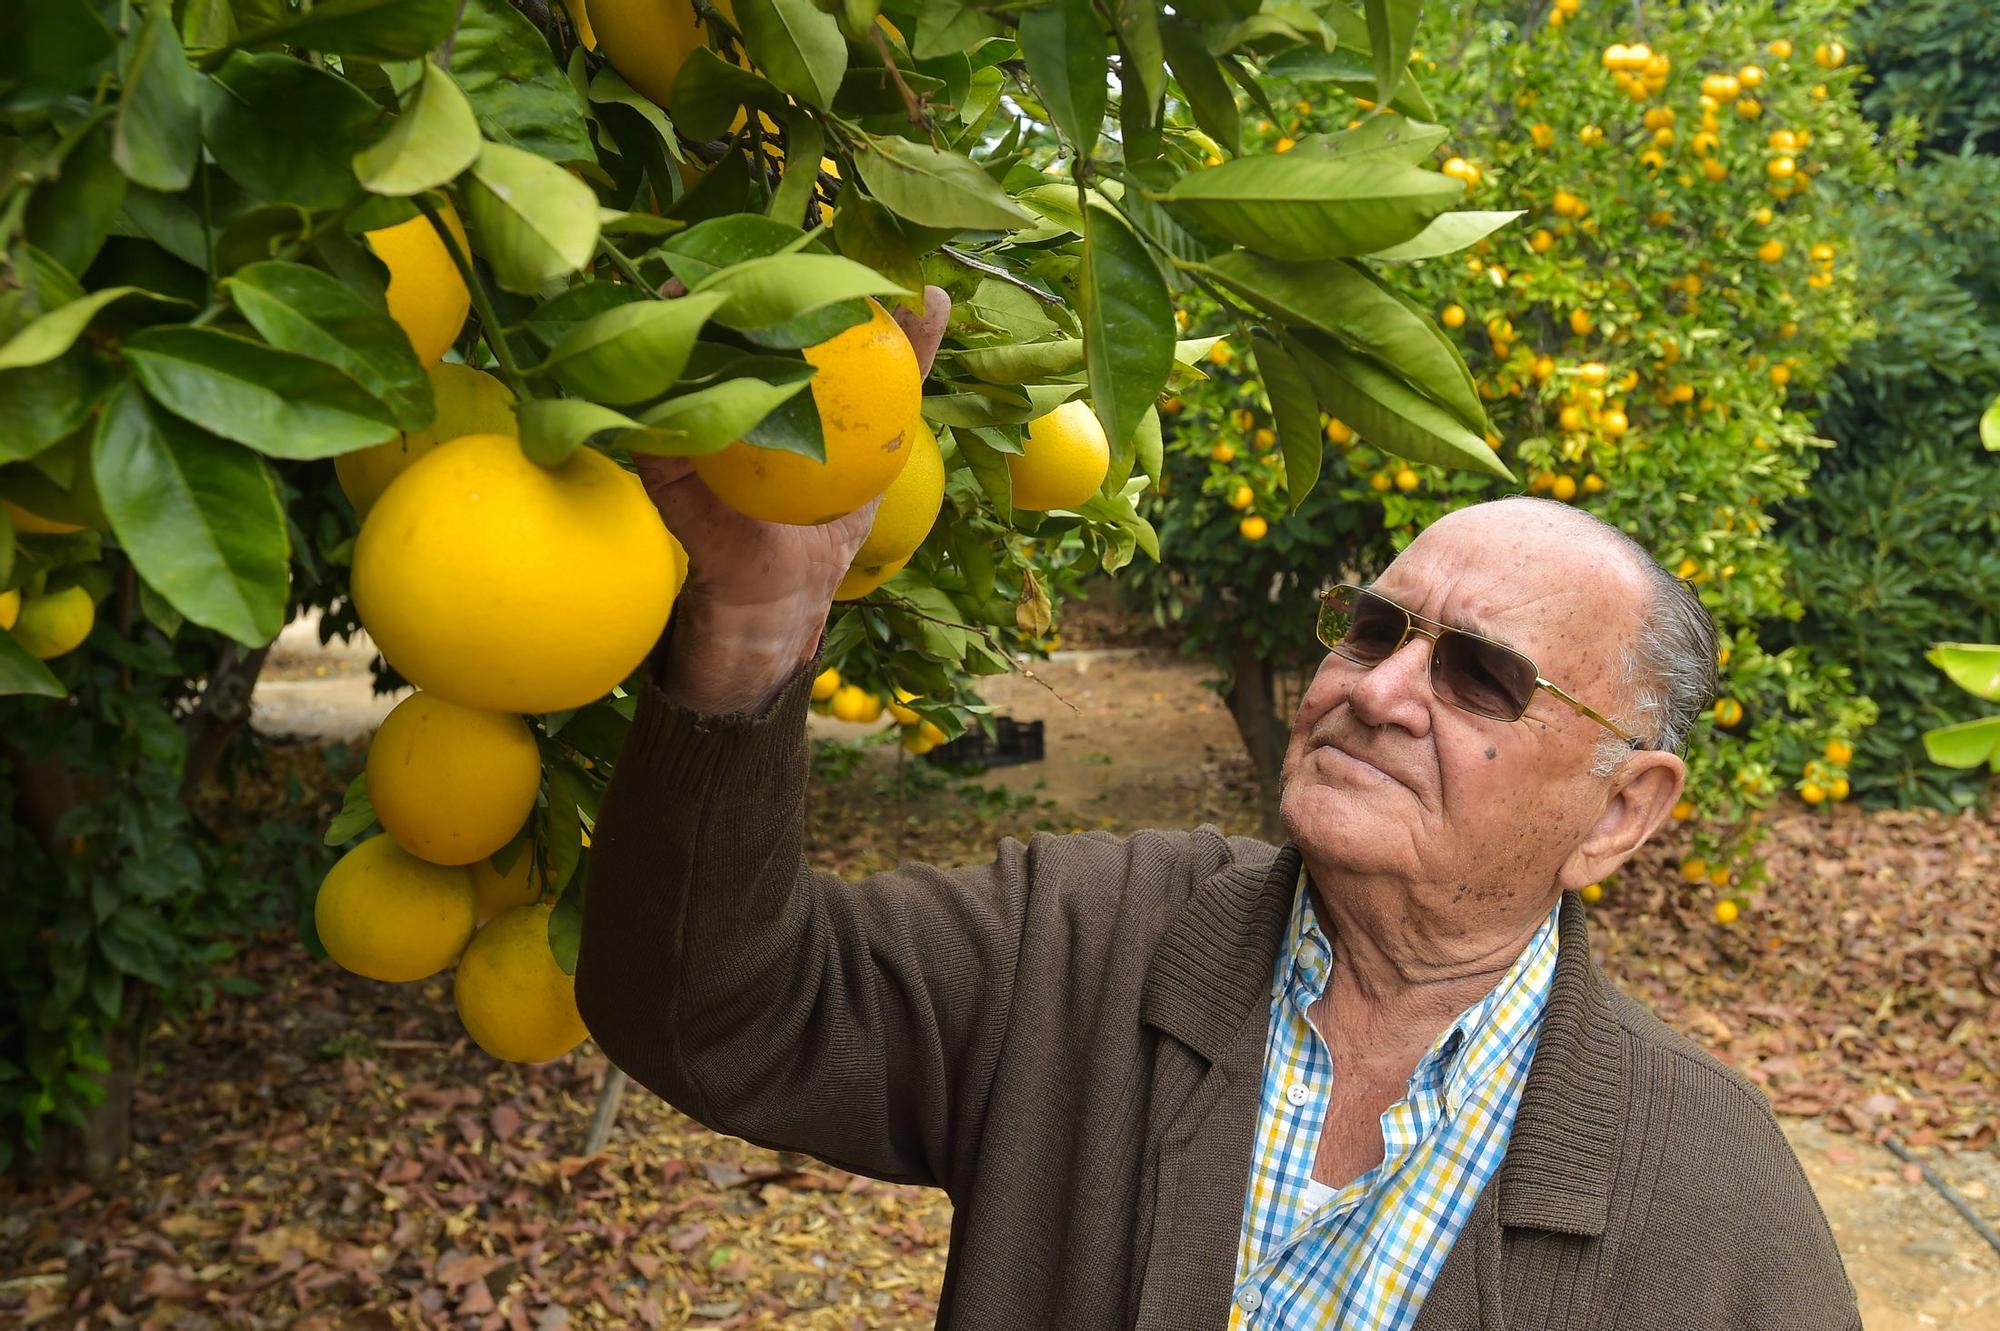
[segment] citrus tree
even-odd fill
[[[1216,339],[1177,340],[1171,291],[1195,284],[1257,323],[1250,346],[1276,410],[1294,501],[1313,490],[1325,406],[1377,419],[1385,447],[1505,474],[1480,442],[1486,415],[1456,350],[1365,258],[1453,249],[1493,224],[1454,209],[1464,184],[1427,166],[1429,107],[1406,58],[1419,11],[1407,2],[966,5],[956,0],[602,0],[588,12],[497,0],[53,0],[22,9],[0,76],[10,169],[0,187],[0,498],[0,699],[4,792],[24,816],[6,830],[0,1142],[39,1149],[47,1123],[83,1124],[160,1006],[202,998],[226,937],[299,906],[306,943],[363,976],[408,983],[455,965],[455,1004],[472,1039],[504,1060],[555,1058],[583,1038],[570,980],[590,826],[634,707],[628,684],[667,624],[686,564],[634,476],[635,457],[684,456],[728,504],[763,520],[818,523],[885,496],[830,627],[818,699],[854,719],[891,707],[914,749],[986,720],[975,685],[1050,632],[1053,594],[1084,565],[1115,572],[1158,541],[1134,500],[1164,475],[1156,400],[1201,378]],[[259,879],[188,806],[242,730],[248,686],[278,628],[302,605],[324,607],[323,633],[365,625],[394,680],[418,687],[386,720],[324,841],[343,853],[321,882]],[[1394,108],[1277,156],[1243,122],[1282,77],[1323,79]],[[943,287],[952,317],[927,378],[891,311],[925,308],[924,287]]]
[[[1765,652],[1759,630],[1802,613],[1785,550],[1771,539],[1769,507],[1806,489],[1825,441],[1812,428],[1824,384],[1868,316],[1852,299],[1856,256],[1831,201],[1881,184],[1897,145],[1878,145],[1854,103],[1855,70],[1840,39],[1850,6],[1682,3],[1631,10],[1563,1],[1464,15],[1433,14],[1418,67],[1460,121],[1429,148],[1440,171],[1466,182],[1474,203],[1517,220],[1454,257],[1416,256],[1405,277],[1466,356],[1493,421],[1487,444],[1526,477],[1526,492],[1584,506],[1628,532],[1694,585],[1722,628],[1721,694],[1688,746],[1689,786],[1673,815],[1694,830],[1682,873],[1724,922],[1734,921],[1760,877],[1761,811],[1787,789],[1811,805],[1847,799],[1854,740],[1876,715],[1840,664],[1801,646]],[[1298,595],[1346,568],[1373,572],[1431,521],[1453,508],[1513,491],[1478,471],[1442,469],[1380,437],[1375,422],[1330,412],[1326,508],[1287,513],[1282,464],[1262,446],[1273,415],[1265,386],[1224,370],[1184,392],[1170,421],[1170,481],[1145,510],[1164,531],[1205,532],[1204,542],[1169,544],[1153,604],[1225,669],[1225,690],[1242,691],[1240,662],[1264,660],[1264,643],[1308,646]],[[1277,153],[1368,113],[1367,100],[1299,84],[1254,129]],[[1191,305],[1192,326],[1210,331],[1228,312]]]

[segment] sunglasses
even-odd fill
[[[1519,721],[1538,690],[1546,690],[1637,748],[1643,743],[1542,676],[1532,659],[1492,639],[1424,619],[1381,595],[1346,582],[1327,589],[1320,598],[1316,629],[1319,641],[1338,656],[1369,669],[1393,656],[1416,633],[1432,639],[1430,684],[1439,699],[1475,715],[1507,722]]]

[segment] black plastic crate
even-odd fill
[[[924,756],[933,763],[978,767],[993,767],[1043,761],[1044,757],[1044,726],[1042,721],[1018,722],[1007,716],[996,716],[995,735],[990,741],[981,729],[974,727],[958,738],[936,747]]]

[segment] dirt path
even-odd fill
[[[995,708],[1020,720],[1044,720],[1047,757],[1043,763],[996,769],[977,780],[1052,803],[1056,821],[1073,826],[1189,825],[1210,821],[1232,833],[1255,834],[1254,794],[1232,722],[1217,698],[1203,686],[1204,667],[1157,653],[1066,652],[1036,667],[1040,683],[1017,675],[992,682],[986,693]],[[1859,1137],[1833,1133],[1819,1120],[1793,1118],[1783,1122],[1833,1226],[1870,1331],[1910,1331],[1934,1327],[2000,1331],[2000,1257],[1935,1192],[1880,1146]],[[353,742],[366,736],[396,699],[370,694],[365,645],[322,652],[311,629],[294,625],[273,656],[272,676],[259,686],[255,700],[255,724],[268,734],[316,734]],[[1938,1161],[1938,1168],[1992,1224],[2000,1225],[2000,1164],[1990,1152],[1967,1152]],[[815,733],[854,740],[880,731],[814,718]],[[868,747],[869,763],[896,762],[893,746]]]

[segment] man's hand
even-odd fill
[[[685,459],[639,455],[634,461],[667,526],[689,552],[690,573],[674,612],[681,621],[665,666],[664,687],[682,705],[710,713],[760,710],[815,648],[836,588],[869,530],[879,499],[833,522],[811,527],[769,523],[744,516],[714,496]],[[948,321],[950,302],[942,288],[926,287],[921,315],[898,308],[891,314],[912,342],[921,373],[927,375]]]

